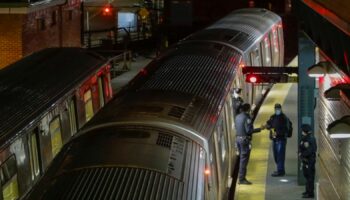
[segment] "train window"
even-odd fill
[[[209,159],[210,163],[210,181],[208,182],[212,183],[210,185],[211,194],[217,194],[217,191],[219,191],[219,171],[217,167],[216,154],[216,150],[214,142],[214,135],[210,140],[209,142],[210,146],[209,145],[210,151]],[[215,132],[214,134],[216,134]],[[215,199],[214,197],[213,199]]]
[[[279,59],[280,59],[279,61],[282,65],[283,63],[284,50],[283,43],[283,32],[282,23],[280,23],[277,25],[278,29],[277,27],[277,32],[279,44]]]
[[[14,155],[13,155],[3,163],[0,167],[0,175],[2,190],[2,196],[3,200],[11,200],[18,199],[19,197],[19,193],[18,186],[16,160]]]
[[[221,117],[218,128],[217,127],[218,142],[220,150],[220,154],[222,165],[223,166],[224,166],[226,155],[226,143],[227,137],[226,139],[225,134],[224,121]]]
[[[86,121],[90,120],[92,118],[93,114],[94,114],[93,109],[92,97],[91,90],[87,90],[84,94],[85,109],[85,113]]]
[[[105,74],[104,79],[104,83],[103,83],[105,94],[105,98],[108,99],[111,97],[112,93],[112,91],[110,85],[111,80],[110,73],[106,73],[108,74]]]
[[[227,140],[226,130],[225,126],[225,122],[223,118],[223,115],[221,115],[221,119],[219,120],[219,124],[217,128],[218,139],[219,149],[219,155],[221,158],[221,168],[222,172],[226,172],[225,171],[226,164],[225,163],[228,156],[228,150],[227,152],[228,147]]]
[[[71,135],[74,135],[77,131],[77,124],[76,117],[75,102],[74,98],[70,100],[68,109],[69,113],[69,117],[70,125]]]
[[[274,27],[271,32],[270,37],[272,44],[272,48],[273,66],[278,66],[279,64],[279,49],[278,36],[277,29]]]
[[[271,59],[270,42],[269,37],[265,37],[262,42],[261,45],[262,45],[263,59],[263,66],[271,66]]]
[[[99,97],[100,107],[101,109],[104,105],[104,97],[103,90],[104,92],[103,87],[102,77],[98,77],[98,87]]]
[[[51,137],[52,153],[53,157],[58,153],[62,146],[61,128],[60,119],[61,118],[57,117],[50,122],[49,127]]]
[[[261,59],[260,54],[258,49],[256,49],[250,53],[250,57],[252,66],[261,66]]]
[[[31,174],[32,180],[35,180],[40,173],[39,156],[38,148],[38,144],[39,144],[37,140],[38,138],[39,129],[37,128],[35,128],[31,134],[30,134],[28,142],[29,148],[30,160]]]

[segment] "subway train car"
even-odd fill
[[[86,124],[81,132],[63,148],[46,173],[25,199],[45,199],[49,200],[62,199],[162,199],[187,200],[202,199],[227,199],[229,189],[235,182],[232,177],[236,171],[235,136],[231,97],[231,92],[234,88],[241,87],[246,91],[246,99],[255,102],[261,89],[256,89],[258,95],[249,96],[249,86],[245,86],[242,76],[241,68],[245,65],[261,65],[266,66],[281,65],[283,61],[283,42],[280,16],[263,9],[242,9],[234,12],[211,26],[188,37],[162,54],[143,69],[121,92],[117,97],[108,103],[91,121]]]
[[[112,98],[109,67],[106,59],[80,48],[53,48],[40,51],[24,58],[0,71],[0,168],[1,190],[0,200],[17,199],[24,195],[41,176],[65,143],[100,109]]]

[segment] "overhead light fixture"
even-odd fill
[[[307,72],[309,77],[316,78],[324,77],[328,70],[329,64],[329,62],[325,61],[321,61],[323,62],[320,62],[316,64],[315,64],[308,68]]]
[[[347,115],[333,122],[328,125],[327,130],[331,138],[335,138],[340,139],[350,138],[350,115]]]
[[[340,100],[341,96],[340,95],[340,91],[345,90],[349,90],[350,88],[350,84],[346,83],[341,83],[339,84],[338,84],[326,90],[324,93],[325,98],[329,100],[333,100],[335,101]]]

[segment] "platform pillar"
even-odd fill
[[[302,136],[300,126],[305,123],[311,125],[314,132],[314,110],[316,102],[315,101],[315,80],[307,75],[307,69],[315,63],[315,44],[308,38],[304,32],[299,32],[298,37],[298,65],[299,69],[298,76],[298,127],[293,126],[298,130],[298,141],[300,141]],[[301,162],[298,158],[298,185],[304,185],[305,181],[301,167]],[[300,142],[296,143],[299,145]]]

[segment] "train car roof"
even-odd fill
[[[90,51],[80,48],[49,48],[32,54],[5,68],[0,71],[0,125],[0,145],[12,138],[12,135],[22,130],[29,124],[42,115],[45,111],[49,109],[66,94],[75,88],[91,74],[107,63],[106,59]]]
[[[188,37],[187,40],[209,40],[220,41],[225,42],[232,45],[236,47],[241,51],[245,51],[249,49],[253,44],[263,36],[271,29],[273,25],[281,21],[281,18],[276,14],[268,10],[259,8],[250,8],[248,9],[242,9],[234,11],[225,17],[216,22],[212,25],[205,29],[196,33]]]
[[[214,127],[227,96],[241,58],[240,54],[236,51],[224,45],[215,44],[209,45],[206,43],[187,43],[173,48],[159,58],[155,60],[149,65],[130,83],[125,96],[118,102],[113,102],[108,105],[91,120],[87,125],[91,127],[103,123],[118,121],[129,117],[135,120],[138,116],[145,115],[153,115],[163,119],[170,118],[175,121],[189,125],[194,129],[201,133],[205,138],[210,136],[205,133],[210,133],[209,129]]]

